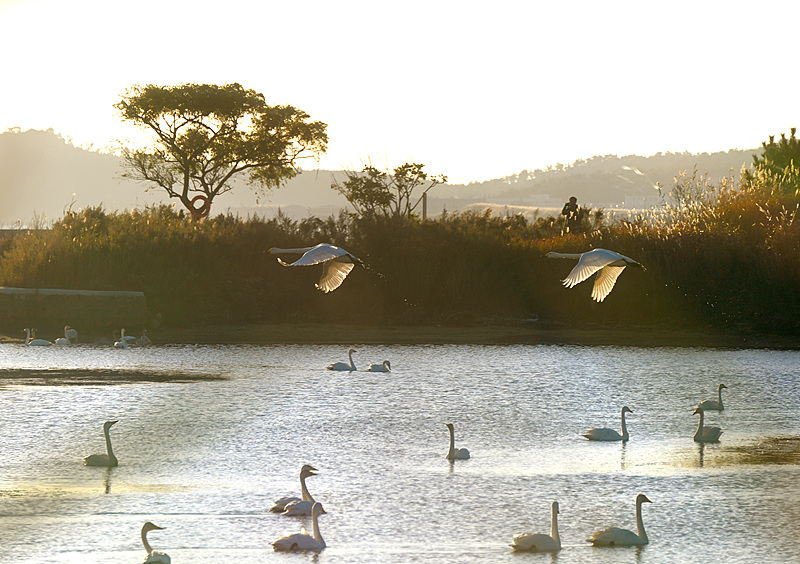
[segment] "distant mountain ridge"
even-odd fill
[[[575,194],[583,205],[598,207],[621,206],[632,199],[644,203],[657,194],[655,187],[657,183],[668,191],[677,175],[684,170],[695,170],[714,179],[729,176],[737,177],[743,165],[749,166],[759,148],[715,153],[664,153],[646,157],[605,155],[577,161],[570,165],[555,165],[544,170],[524,171],[502,178],[466,184],[447,184],[436,186],[430,193],[428,214],[458,211],[478,202],[525,206],[553,206]],[[62,217],[66,210],[101,204],[108,210],[122,210],[162,203],[174,203],[161,190],[147,190],[145,185],[123,178],[122,159],[116,155],[78,148],[51,130],[11,130],[0,134],[0,226],[29,225],[37,220],[47,222]],[[329,187],[334,179],[340,182],[346,178],[344,171],[309,170],[303,172],[283,187],[270,193],[266,201],[258,201],[253,191],[242,181],[230,192],[216,198],[213,213],[273,215],[279,208],[292,217],[326,216],[348,206],[346,200]],[[447,175],[448,171],[428,170],[432,173]]]

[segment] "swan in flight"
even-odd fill
[[[649,544],[648,538],[643,524],[641,508],[644,502],[652,502],[643,494],[639,494],[636,499],[636,512],[637,534],[633,533],[632,531],[615,527],[609,527],[598,531],[594,533],[586,540],[596,546],[636,546]]]
[[[35,335],[36,329],[31,330],[30,328],[23,329],[26,333],[26,339],[25,344],[31,346],[49,346],[54,344],[44,339],[37,339]]]
[[[551,526],[550,535],[538,533],[535,534],[531,533],[521,534],[514,537],[511,546],[516,551],[541,552],[556,552],[562,549],[558,529],[557,516],[559,513],[559,505],[557,501],[553,501],[551,508]]]
[[[456,449],[454,445],[454,427],[452,423],[447,423],[446,425],[449,430],[450,441],[449,446],[448,452],[446,458],[450,460],[463,459],[470,459],[470,454],[468,449],[464,448]]]
[[[356,367],[353,360],[352,354],[357,351],[352,348],[348,350],[349,364],[342,362],[337,362],[330,364],[327,368],[328,370],[345,371],[355,371]]]
[[[698,406],[692,414],[700,414],[700,420],[696,432],[693,438],[695,442],[718,442],[722,431],[719,427],[713,426],[715,427],[704,426],[704,411],[702,407]]]
[[[724,406],[722,401],[721,392],[722,389],[727,389],[727,386],[721,383],[718,388],[718,400],[706,400],[700,403],[698,407],[702,408],[705,411],[715,410],[716,411],[724,411]]]
[[[118,422],[116,421],[106,421],[103,426],[107,450],[107,454],[94,454],[84,458],[84,465],[89,466],[114,467],[118,466],[118,459],[114,456],[109,433],[111,426]]]
[[[121,349],[127,349],[129,340],[126,337],[124,328],[121,328],[121,334],[120,338],[114,342],[113,347]]]
[[[162,530],[165,528],[157,526],[151,522],[147,521],[143,526],[141,530],[141,537],[144,547],[147,552],[147,556],[142,564],[171,564],[171,559],[166,553],[152,549],[146,537],[147,533],[151,530]]]
[[[544,256],[548,258],[559,258],[578,259],[578,263],[562,282],[566,287],[571,288],[596,273],[594,285],[591,296],[596,302],[601,302],[606,298],[613,288],[617,279],[626,266],[644,268],[640,263],[616,252],[598,248],[581,254],[549,252]]]
[[[390,372],[391,367],[390,365],[390,361],[384,360],[381,364],[371,363],[368,369],[369,372]]]
[[[317,475],[313,466],[307,464],[302,466],[300,473],[301,497],[291,496],[285,496],[276,500],[270,510],[271,512],[294,516],[311,514],[311,510],[315,501],[308,490],[305,481],[307,477],[313,476]],[[322,512],[325,512],[323,508]]]
[[[621,410],[621,427],[622,433],[621,435],[615,430],[608,428],[590,428],[582,435],[589,440],[600,441],[629,441],[629,436],[626,425],[625,413],[634,413],[625,405]]]
[[[304,253],[299,259],[292,263],[287,263],[278,258],[278,262],[284,266],[307,266],[322,264],[323,268],[321,277],[316,287],[327,294],[339,287],[350,272],[356,266],[363,266],[362,261],[345,250],[333,245],[321,243],[313,247],[283,249],[285,248],[270,248],[267,253],[274,254],[291,254]]]
[[[318,551],[325,548],[326,544],[320,533],[319,529],[318,520],[319,514],[323,512],[321,504],[315,503],[311,514],[312,518],[313,536],[308,534],[304,529],[303,532],[281,537],[274,541],[272,545],[275,551]]]

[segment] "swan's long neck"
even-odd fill
[[[143,528],[141,533],[141,537],[144,548],[149,555],[152,551],[152,549],[149,543],[148,543],[146,535],[147,535],[147,531]]]
[[[26,333],[26,344],[30,343],[31,341],[31,332],[30,328],[27,328],[25,329]]]
[[[642,502],[637,500],[636,511],[637,533],[640,538],[642,538],[646,543],[648,539],[644,526],[642,516]]]
[[[555,258],[576,259],[580,259],[583,254],[570,253],[566,253],[552,252],[552,251],[547,254],[547,258]]]
[[[354,364],[354,363],[352,355],[353,351],[351,350],[348,351],[348,355],[349,357],[351,370],[355,370],[356,368]]]
[[[454,429],[453,427],[449,427],[450,442],[449,446],[448,457],[453,459],[455,450],[454,437]]]
[[[724,389],[720,386],[718,390],[718,400],[720,412],[723,408],[723,404],[721,394],[721,390]]]
[[[104,428],[104,432],[107,450],[108,457],[113,460],[115,459],[110,438],[110,427]]]
[[[558,522],[557,520],[558,510],[556,505],[553,505],[551,511],[551,528],[550,535],[560,547],[561,545],[560,539],[558,531]]]
[[[320,532],[318,523],[318,519],[320,511],[318,510],[316,511],[312,511],[312,527],[313,535],[314,539],[323,545],[326,544]]]
[[[629,436],[626,424],[625,415],[625,410],[623,409],[621,413],[621,420],[622,440],[626,442],[629,438]]]
[[[301,487],[301,497],[303,501],[309,501],[313,504],[315,501],[309,492],[306,485],[305,481],[306,477],[305,475],[301,475],[300,479]]]
[[[701,410],[699,410],[699,416],[700,416],[697,430],[695,434],[695,438],[699,438],[702,437],[703,433],[704,421],[704,412]]]

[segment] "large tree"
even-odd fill
[[[154,146],[148,150],[123,150],[130,177],[153,183],[181,202],[195,217],[207,215],[215,197],[232,189],[231,179],[238,174],[247,174],[248,181],[260,194],[277,187],[297,174],[299,159],[318,156],[326,151],[328,138],[324,122],[310,121],[307,113],[288,105],[267,106],[263,95],[236,83],[223,86],[203,84],[185,84],[171,87],[133,85],[115,106],[124,119],[144,128],[149,128],[155,135]]]

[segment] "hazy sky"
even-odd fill
[[[0,0],[0,50],[4,54],[0,95],[0,132],[10,127],[53,129],[79,145],[100,148],[138,139],[138,130],[118,118],[112,106],[131,84],[236,83],[263,93],[270,104],[292,104],[329,125],[329,151],[318,166],[329,169],[359,168],[369,159],[381,168],[409,161],[424,163],[429,172],[446,174],[452,183],[484,180],[598,155],[649,155],[659,152],[707,152],[758,147],[767,137],[800,125],[800,74],[795,67],[800,1],[579,1],[495,0],[491,2],[452,1],[308,0],[299,2],[263,0],[187,1],[157,0]]]

